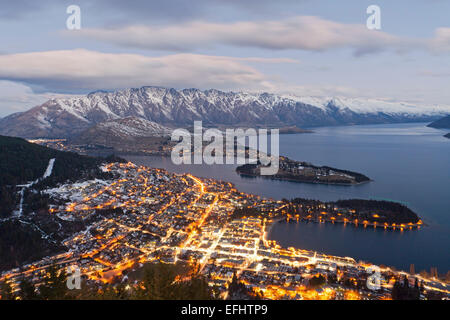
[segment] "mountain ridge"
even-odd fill
[[[97,124],[131,117],[143,119],[167,127],[182,127],[191,126],[194,120],[202,120],[205,125],[242,126],[293,126],[304,127],[409,122],[416,121],[432,121],[448,113],[448,107],[425,108],[402,102],[396,103],[379,99],[362,99],[314,97],[301,97],[290,95],[280,95],[269,93],[226,92],[214,89],[202,90],[193,88],[180,90],[169,88],[145,86],[145,87],[120,90],[112,92],[100,91],[92,92],[86,95],[68,98],[55,98],[24,112],[16,113],[0,119],[0,134],[28,138],[63,138],[72,137]]]

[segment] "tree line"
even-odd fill
[[[198,269],[182,264],[175,265],[160,263],[145,265],[140,272],[140,278],[133,281],[122,282],[118,279],[111,283],[103,284],[82,282],[81,289],[68,289],[67,283],[68,275],[64,269],[60,270],[57,266],[49,267],[39,285],[35,285],[29,280],[24,278],[19,280],[18,289],[13,289],[11,283],[7,282],[0,283],[0,299],[11,300],[113,300],[206,300],[213,299],[214,295],[205,278],[197,273]]]

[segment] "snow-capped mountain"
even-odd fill
[[[449,113],[450,107],[428,107],[413,105],[407,103],[368,99],[302,97],[264,93],[224,92],[212,89],[204,91],[196,89],[186,89],[180,90],[157,87],[144,87],[136,89],[129,89],[112,92],[96,92],[83,96],[60,99],[52,99],[25,112],[13,114],[0,120],[0,134],[25,137],[70,137],[78,134],[95,125],[106,122],[105,126],[112,126],[119,130],[131,130],[132,124],[121,127],[119,122],[112,121],[130,117],[144,119],[163,126],[176,127],[192,126],[194,120],[203,120],[205,125],[240,126],[293,126],[306,127],[332,125],[380,123],[418,121],[431,121]]]

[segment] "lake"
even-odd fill
[[[313,128],[315,133],[280,135],[280,154],[295,160],[307,161],[317,165],[325,165],[360,172],[374,180],[370,183],[354,186],[323,185],[271,180],[262,178],[244,178],[235,173],[236,165],[174,165],[169,158],[141,156],[126,156],[129,160],[139,164],[162,168],[179,173],[188,172],[198,176],[218,179],[232,182],[242,191],[276,199],[300,197],[324,200],[333,200],[355,198],[387,200],[398,201],[408,206],[420,216],[427,225],[420,230],[408,231],[385,231],[381,229],[361,228],[339,224],[293,223],[277,223],[271,230],[269,238],[277,241],[284,246],[292,246],[342,256],[348,256],[378,264],[393,266],[399,269],[408,270],[411,263],[415,265],[416,271],[437,267],[440,274],[450,270],[450,140],[443,137],[445,131],[426,127],[425,123],[352,126]]]

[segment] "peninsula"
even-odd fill
[[[260,175],[260,170],[262,166],[260,162],[252,164],[245,164],[237,167],[236,172],[243,176],[259,176],[271,179],[292,181],[297,182],[315,183],[324,184],[355,185],[371,181],[370,178],[360,173],[335,168],[326,166],[316,166],[308,162],[296,161],[284,156],[279,156],[279,169],[277,174],[269,176]]]

